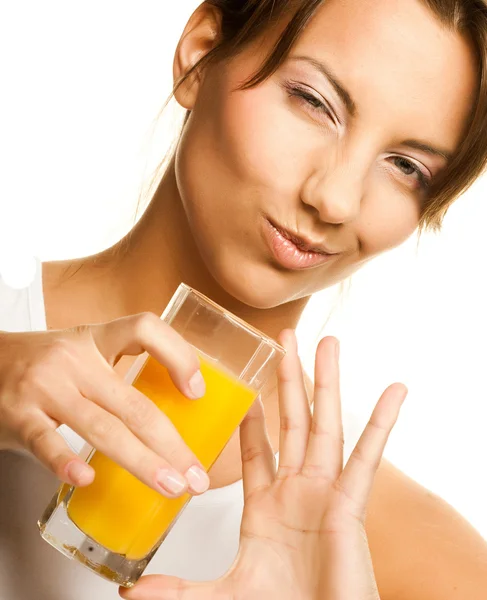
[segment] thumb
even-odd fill
[[[143,577],[131,588],[119,587],[119,595],[126,600],[215,600],[216,596],[220,600],[231,600],[231,594],[221,594],[222,580],[203,582],[197,582],[187,581],[174,576],[160,575],[149,575]]]

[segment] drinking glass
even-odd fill
[[[212,466],[243,419],[268,378],[274,374],[285,350],[273,340],[187,285],[181,284],[161,317],[196,349],[207,391],[201,399],[191,400],[182,395],[173,384],[166,368],[146,353],[140,354],[124,379],[148,397],[168,416],[186,443],[207,470]],[[100,452],[88,447],[87,460],[97,473],[93,483],[80,489],[63,483],[50,502],[38,524],[42,537],[59,551],[107,579],[123,586],[130,587],[136,582],[192,497],[189,493],[174,499],[166,498],[145,484]]]

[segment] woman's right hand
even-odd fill
[[[27,449],[61,480],[72,485],[83,486],[90,484],[94,479],[95,471],[70,449],[56,429],[60,424],[66,424],[95,448],[116,462],[147,485],[168,497],[176,497],[186,492],[201,493],[208,488],[209,479],[201,464],[185,443],[170,420],[152,401],[121,378],[112,368],[122,355],[137,355],[145,351],[167,368],[176,387],[188,398],[196,399],[204,395],[205,387],[195,350],[173,329],[153,313],[142,313],[105,323],[45,332],[13,333],[0,332],[0,449]]]

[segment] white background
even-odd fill
[[[132,226],[140,185],[170,140],[175,111],[171,107],[160,127],[151,127],[170,90],[173,52],[183,26],[198,0],[118,2],[88,0],[82,3],[50,2],[35,3],[18,0],[0,7],[0,54],[3,59],[0,122],[0,273],[14,285],[24,285],[32,275],[32,255],[45,260],[88,255],[114,243]],[[401,469],[449,501],[487,538],[487,488],[485,481],[487,396],[485,382],[487,281],[484,227],[487,219],[486,182],[484,178],[450,210],[440,236],[425,235],[416,250],[416,238],[375,261],[353,277],[352,288],[344,304],[334,312],[323,332],[340,337],[343,403],[364,421],[383,389],[394,381],[402,381],[409,386],[409,396],[385,454]],[[313,346],[330,312],[336,292],[335,288],[314,296],[299,328],[303,359],[310,370]]]

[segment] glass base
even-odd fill
[[[67,557],[75,560],[95,573],[108,580],[124,587],[132,587],[140,577],[156,550],[140,560],[129,560],[125,556],[109,551],[84,533],[72,522],[68,514],[66,505],[72,494],[71,490],[60,503],[56,494],[52,500],[38,524],[42,538]]]

